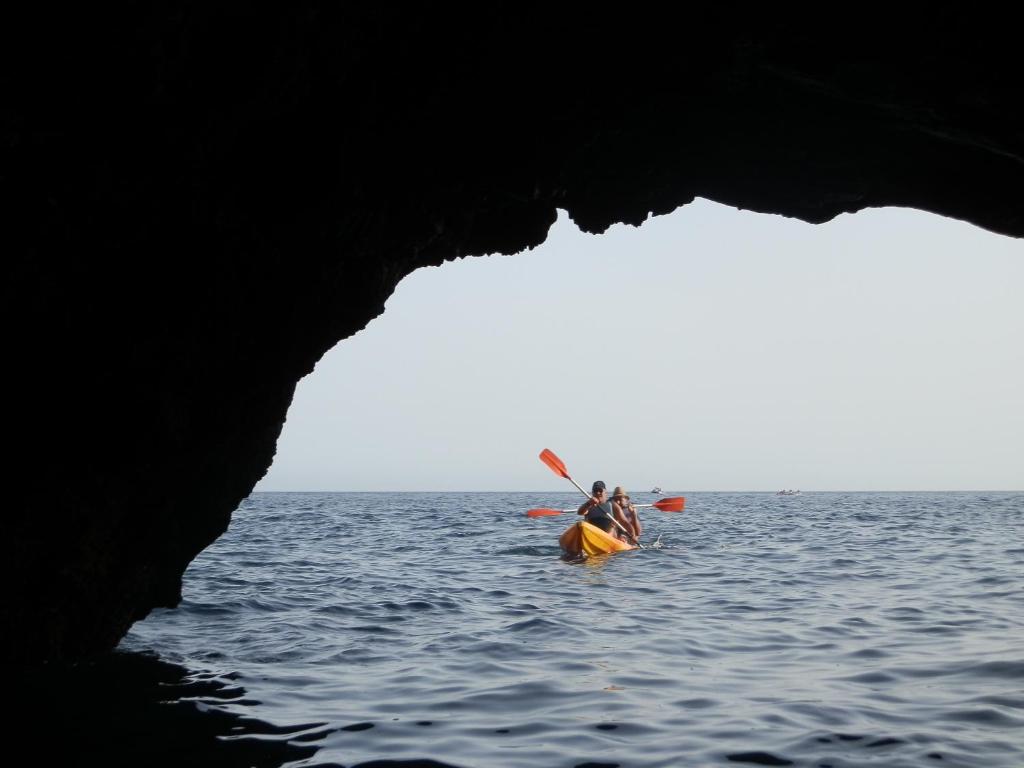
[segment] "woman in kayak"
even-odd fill
[[[625,528],[632,536],[635,541],[638,541],[642,532],[642,525],[640,521],[636,507],[632,504],[629,497],[624,488],[617,486],[614,490],[612,496],[612,502],[616,504],[620,508]]]

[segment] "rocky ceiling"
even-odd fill
[[[3,208],[8,467],[2,655],[21,662],[74,660],[105,651],[154,606],[176,605],[186,564],[227,527],[231,513],[267,469],[296,383],[328,349],[376,317],[398,280],[415,268],[460,256],[519,251],[542,242],[560,207],[588,232],[670,211],[698,197],[818,223],[869,206],[910,206],[953,217],[1011,236],[1024,236],[1024,122],[1018,28],[981,8],[930,3],[828,6],[799,12],[720,3],[688,4],[677,14],[629,3],[605,7],[493,2],[459,10],[399,10],[372,3],[291,3],[266,12],[244,3],[137,4],[8,18],[3,31],[0,114],[0,198]]]

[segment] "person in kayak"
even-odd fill
[[[582,504],[578,510],[578,514],[585,515],[585,521],[608,533],[619,536],[620,530],[615,524],[616,519],[628,531],[622,509],[615,501],[607,498],[606,484],[601,480],[593,482],[591,498]]]
[[[635,541],[638,541],[642,532],[642,525],[640,521],[636,507],[631,503],[630,498],[625,489],[618,485],[614,490],[612,496],[613,503],[617,504],[622,513],[622,518],[626,529],[631,535]]]

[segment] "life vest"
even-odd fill
[[[593,507],[586,513],[585,520],[602,528],[606,527],[602,524],[603,518],[614,519],[612,501],[608,500]]]

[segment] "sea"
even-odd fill
[[[645,548],[571,563],[561,559],[556,537],[577,518],[573,513],[529,519],[530,507],[574,508],[584,497],[568,493],[254,493],[235,511],[229,530],[189,565],[179,608],[156,610],[132,628],[113,655],[54,683],[54,696],[67,702],[61,738],[100,765],[454,767],[471,768],[726,766],[1017,768],[1024,766],[1024,493],[689,493],[684,490],[632,496],[635,504],[683,494],[686,508],[677,514],[642,508]]]

